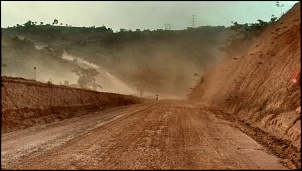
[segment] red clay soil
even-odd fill
[[[276,144],[280,144],[279,141],[286,142],[286,146],[291,147],[295,147],[300,153],[301,147],[301,85],[299,81],[293,82],[293,78],[298,78],[301,67],[301,35],[300,31],[301,15],[301,3],[299,2],[275,23],[267,28],[254,43],[250,49],[245,54],[234,57],[235,59],[228,59],[207,72],[200,80],[188,97],[189,100],[200,104],[206,104],[211,108],[215,108],[227,113],[240,117],[245,123],[250,125],[256,129],[255,134],[265,131],[268,135],[276,137]],[[286,158],[291,158],[291,153],[287,153],[286,148],[281,148],[279,156],[290,155]],[[297,166],[301,167],[301,162],[299,158]]]
[[[43,83],[37,81],[20,78],[6,77],[1,77],[2,84],[1,91],[1,120],[2,118],[1,133],[8,132],[26,128],[34,125],[47,123],[74,117],[77,116],[83,115],[90,112],[103,110],[107,108],[124,105],[132,104],[142,102],[144,99],[128,95],[123,95],[111,93],[106,93],[89,90],[68,87],[66,86]]]
[[[301,151],[300,84],[289,85],[293,72],[301,69],[300,62],[301,49],[300,36],[300,4],[297,4],[276,23],[265,31],[246,54],[239,56],[237,60],[228,60],[209,71],[200,81],[188,98],[191,101],[171,100],[154,100],[144,101],[137,97],[79,89],[49,84],[18,78],[2,77],[1,94],[2,114],[1,137],[1,169],[179,169],[253,169],[258,170],[301,169]]]
[[[278,158],[271,154],[262,146],[236,128],[232,126],[235,122],[226,120],[220,117],[222,113],[212,111],[205,107],[198,107],[184,101],[156,100],[143,103],[114,108],[47,124],[34,126],[23,130],[2,134],[1,157],[1,169],[82,169],[86,170],[91,169],[216,169],[226,169],[285,170],[289,168],[283,166]]]
[[[225,113],[217,109],[208,109],[212,112],[215,113],[218,118],[222,118],[232,122],[232,126],[237,129],[244,133],[256,141],[264,147],[266,151],[280,158],[280,163],[281,163],[285,166],[291,169],[301,169],[301,153],[299,149],[293,145],[292,146],[292,142],[284,139],[281,139],[271,134],[260,129],[245,121],[238,116],[231,114]]]

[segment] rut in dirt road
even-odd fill
[[[279,163],[277,158],[264,152],[262,147],[246,135],[230,126],[230,122],[218,118],[211,112],[205,108],[200,108],[179,100],[159,100],[121,107],[102,113],[107,116],[115,116],[105,120],[101,118],[102,112],[92,115],[84,117],[73,122],[72,124],[89,123],[93,126],[83,129],[81,134],[59,145],[47,150],[42,151],[37,155],[29,153],[24,157],[19,159],[18,163],[13,163],[7,162],[1,167],[7,169],[287,169]],[[8,139],[1,142],[8,147]],[[46,129],[55,129],[55,127],[43,128]],[[17,135],[11,139],[18,139]],[[14,156],[12,151],[10,156]],[[35,133],[27,133],[31,135]],[[9,153],[8,149],[5,153]]]

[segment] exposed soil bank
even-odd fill
[[[295,75],[295,72],[299,73],[301,69],[301,42],[300,25],[301,21],[300,14],[300,3],[297,3],[294,7],[279,20],[275,23],[267,28],[254,43],[250,50],[244,54],[225,61],[207,72],[188,96],[189,100],[199,103],[204,103],[212,107],[240,117],[247,123],[252,125],[281,140],[286,140],[300,152],[301,146],[301,94],[300,75]],[[297,79],[296,83],[292,82],[293,76]]]
[[[1,133],[8,132],[20,129],[39,124],[47,123],[85,114],[93,111],[97,111],[116,106],[138,103],[143,101],[142,99],[129,95],[124,95],[111,93],[107,93],[69,87],[38,82],[33,80],[28,80],[21,78],[1,77],[2,84],[1,91],[1,100],[2,128]]]

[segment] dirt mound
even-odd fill
[[[300,102],[301,102],[300,81],[299,83],[301,67],[301,48],[300,25],[301,21],[300,14],[300,2],[293,6],[293,8],[284,15],[275,23],[267,28],[254,43],[250,49],[243,56],[234,56],[234,58],[223,62],[207,72],[201,79],[189,95],[187,99],[197,102],[203,102],[215,108],[223,109],[224,112],[235,114],[239,116],[249,123],[280,139],[289,140],[299,151],[301,148],[301,109]]]
[[[58,85],[47,83],[43,83],[33,80],[29,80],[21,78],[5,77],[1,77],[2,84],[1,87],[1,97],[2,133],[16,130],[39,124],[47,123],[88,113],[92,111],[102,110],[111,107],[137,103],[144,100],[134,96],[100,92]]]

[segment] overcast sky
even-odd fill
[[[192,26],[193,15],[195,15],[195,27],[209,25],[215,26],[222,25],[227,26],[231,25],[231,21],[236,21],[239,23],[255,23],[259,19],[266,21],[270,20],[272,14],[280,18],[281,12],[285,12],[299,1],[278,1],[285,6],[280,9],[275,5],[277,1],[1,1],[1,29],[18,24],[23,24],[29,20],[34,21],[39,23],[50,24],[56,19],[61,23],[76,26],[105,26],[111,28],[115,31],[121,28],[130,29],[148,29],[153,30],[165,28],[165,23],[170,23],[172,30],[184,29],[188,27]]]

